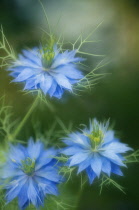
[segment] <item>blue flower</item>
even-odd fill
[[[41,89],[45,95],[47,94],[51,97],[61,98],[63,93],[65,89],[71,92],[72,90],[72,85],[76,83],[82,78],[83,78],[83,74],[79,71],[78,66],[77,64],[81,61],[85,60],[84,59],[79,57],[75,57],[76,51],[76,50],[60,52],[60,49],[58,49],[56,44],[49,44],[51,45],[46,45],[46,47],[34,48],[30,50],[24,50],[22,51],[23,55],[19,54],[18,58],[8,70],[11,71],[10,75],[15,78],[12,82],[23,82],[25,83],[24,90],[34,90]]]
[[[85,170],[88,176],[90,184],[92,184],[95,178],[101,176],[99,175],[103,172],[109,176],[113,173],[121,176],[123,175],[120,166],[126,166],[123,162],[124,158],[122,154],[132,149],[127,146],[126,144],[120,143],[118,139],[114,136],[114,131],[108,129],[109,124],[108,122],[103,124],[98,122],[97,120],[91,120],[90,123],[89,128],[85,127],[81,132],[77,132],[69,134],[67,138],[62,139],[67,146],[62,151],[63,154],[69,156],[68,162],[66,163],[70,166],[69,167],[73,166],[77,166],[78,168],[78,173],[79,173],[84,170]]]
[[[58,167],[56,159],[53,157],[57,155],[57,151],[53,148],[47,149],[49,150],[44,150],[44,145],[39,141],[35,142],[30,138],[27,149],[20,144],[16,146],[11,146],[10,151],[7,155],[8,157],[7,161],[3,169],[3,180],[7,181],[3,188],[7,190],[6,197],[7,203],[11,202],[14,198],[18,197],[18,202],[20,209],[24,209],[31,203],[37,208],[44,204],[44,199],[47,194],[58,195],[58,191],[57,186],[61,181],[61,177],[58,173]]]

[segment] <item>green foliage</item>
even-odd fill
[[[9,65],[9,61],[14,61],[16,58],[15,54],[13,49],[9,43],[5,35],[4,36],[4,32],[2,26],[1,27],[1,31],[0,29],[1,35],[1,40],[3,41],[0,41],[0,50],[1,50],[6,54],[2,57],[0,57],[1,62],[2,62],[0,66],[2,67],[7,66]]]
[[[79,91],[89,90],[93,89],[91,88],[94,87],[100,80],[101,79],[108,74],[104,73],[96,73],[96,71],[100,69],[106,65],[108,64],[108,62],[103,64],[101,64],[105,61],[103,60],[101,61],[100,61],[96,67],[88,73],[81,79],[80,79],[78,83],[73,86],[73,91],[74,89],[75,93]]]
[[[35,138],[37,139],[41,139],[42,142],[47,146],[55,146],[59,147],[63,144],[61,140],[60,142],[60,138],[61,138],[71,132],[71,131],[73,127],[73,123],[69,122],[68,126],[67,124],[66,126],[58,116],[54,116],[54,122],[49,126],[48,124],[48,128],[42,131],[41,127],[41,123],[38,121],[34,123],[34,119],[32,123],[33,129],[35,133]]]
[[[13,115],[11,109],[13,108],[10,106],[6,106],[5,103],[5,99],[3,96],[0,100],[0,136],[3,141],[4,138],[4,141],[11,140],[11,137],[12,131],[14,128],[17,122],[17,120],[14,120],[14,121],[11,119],[12,115]]]
[[[62,195],[58,197],[53,197],[51,196],[50,198],[46,199],[46,203],[44,208],[41,209],[44,210],[55,210],[53,209],[58,210],[71,210],[75,209],[75,206],[73,206],[73,201],[70,200],[70,202],[68,198],[67,200],[67,197],[63,195]]]
[[[137,150],[127,156],[123,157],[125,158],[125,161],[123,161],[127,164],[132,163],[139,163],[139,150]]]
[[[100,188],[100,195],[102,192],[102,190],[104,186],[107,187],[108,187],[112,186],[116,188],[125,194],[124,188],[119,184],[111,178],[103,174],[101,179]]]
[[[95,85],[97,84],[99,80],[103,78],[103,77],[107,75],[106,73],[96,73],[97,71],[108,64],[110,62],[106,62],[104,58],[103,60],[100,61],[95,68],[92,69],[84,64],[80,63],[78,64],[81,65],[85,68],[86,68],[88,72],[78,83],[73,86],[73,91],[74,89],[75,93],[78,91],[82,91],[90,89]],[[105,57],[105,55],[99,55],[86,52],[80,49],[85,45],[86,47],[88,43],[89,45],[98,42],[100,42],[100,40],[90,40],[91,37],[94,33],[99,27],[102,23],[102,21],[97,27],[90,32],[87,36],[83,37],[83,33],[80,34],[77,38],[74,43],[69,42],[72,46],[72,49],[77,51],[78,54],[94,57],[94,56]]]

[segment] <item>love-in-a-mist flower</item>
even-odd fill
[[[53,43],[53,41],[49,42],[51,43],[44,46],[46,47],[42,46],[39,48],[35,48],[28,50],[23,50],[22,53],[24,54],[18,56],[18,58],[8,70],[12,72],[9,74],[14,77],[14,82],[23,82],[25,83],[24,90],[32,90],[41,89],[45,95],[47,94],[51,97],[61,98],[63,93],[65,89],[69,91],[72,91],[72,85],[78,82],[83,76],[79,69],[79,62],[83,61],[84,59],[79,57],[75,57],[76,51],[76,50],[69,51],[67,50],[63,52],[62,52],[58,49],[57,45]]]
[[[84,170],[85,170],[88,176],[90,184],[92,184],[92,183],[96,177],[99,177],[101,173],[106,173],[109,177],[111,173],[113,173],[121,176],[123,175],[121,170],[120,167],[125,165],[123,162],[124,158],[122,154],[132,149],[125,144],[119,142],[119,139],[115,138],[114,131],[108,129],[109,123],[100,123],[96,120],[92,120],[91,122],[90,120],[89,128],[85,127],[81,132],[77,132],[69,134],[67,138],[62,139],[67,146],[62,151],[62,153],[68,156],[69,156],[68,163],[69,167],[74,166],[78,167],[78,173],[79,173]]]
[[[3,183],[5,179],[5,183],[4,187],[6,190],[6,199],[7,203],[8,203],[17,197],[18,198],[18,202],[20,209],[25,209],[29,204],[33,204],[37,208],[44,204],[44,199],[47,194],[58,195],[58,191],[57,186],[61,181],[61,177],[58,172],[58,167],[56,159],[54,158],[57,154],[57,149],[52,148],[45,150],[43,144],[39,141],[35,142],[30,138],[27,148],[19,144],[19,145],[15,146],[11,146],[9,153],[7,155],[7,161],[3,169]]]

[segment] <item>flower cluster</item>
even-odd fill
[[[14,62],[12,66],[7,69],[12,72],[9,74],[16,79],[12,80],[15,82],[23,82],[25,83],[24,90],[34,90],[41,89],[45,95],[47,94],[51,97],[61,98],[63,93],[65,89],[69,91],[72,91],[72,85],[76,83],[82,78],[83,78],[83,74],[79,71],[78,67],[78,63],[84,60],[84,59],[79,57],[75,57],[76,51],[76,50],[60,52],[56,44],[50,44],[45,47],[43,47],[37,48],[37,47],[30,50],[23,50],[23,55],[19,55],[18,59]]]
[[[2,188],[6,190],[5,199],[6,197],[7,204],[17,197],[19,208],[23,210],[32,204],[38,209],[39,207],[44,205],[44,199],[49,194],[54,195],[58,195],[58,187],[57,185],[63,182],[63,176],[59,172],[66,174],[65,171],[73,166],[78,168],[78,173],[85,171],[89,179],[90,184],[92,184],[95,178],[103,174],[109,179],[109,176],[113,173],[122,176],[121,167],[126,167],[124,154],[132,149],[125,144],[121,143],[119,139],[116,138],[113,130],[109,129],[109,122],[100,123],[95,119],[94,120],[90,120],[89,127],[85,126],[82,130],[70,133],[67,137],[62,138],[63,142],[67,145],[63,148],[58,150],[54,148],[50,148],[45,151],[44,144],[40,141],[33,142],[35,141],[31,138],[28,142],[28,146],[25,147],[20,144],[16,145],[10,145],[9,151],[6,155],[6,160],[2,168],[2,175],[0,174]],[[76,84],[76,90],[81,87],[86,89],[92,87],[102,74],[96,75],[94,72],[103,66],[98,64],[97,67],[84,76],[80,70],[81,62],[85,60],[85,59],[76,56],[77,52],[83,55],[89,55],[93,56],[94,54],[80,51],[81,46],[86,43],[90,43],[93,42],[89,40],[92,33],[89,34],[84,40],[81,34],[76,41],[72,44],[73,50],[63,51],[60,39],[57,44],[53,39],[53,34],[50,34],[50,41],[44,45],[30,49],[23,50],[21,54],[16,58],[15,53],[13,56],[13,51],[4,35],[2,30],[3,43],[0,42],[0,49],[4,49],[8,55],[2,60],[3,66],[5,61],[12,59],[12,65],[7,68],[13,78],[13,82],[24,82],[24,89],[31,92],[36,91],[40,93],[40,91],[45,95],[60,99],[65,91],[73,92],[73,85]],[[1,125],[2,135],[6,133],[5,138],[4,145],[6,149],[9,148],[9,142],[14,141],[26,122],[36,106],[36,101],[41,97],[37,97],[29,110],[17,127],[16,128],[15,123],[9,123],[9,112],[8,115],[3,107],[4,115],[2,111],[1,116],[5,116],[6,120],[2,118],[0,122],[4,121],[4,126]],[[136,153],[131,155],[132,162],[139,162],[137,159],[139,151]],[[63,130],[67,131],[59,119],[56,117],[57,121]],[[67,163],[58,163],[63,160]],[[62,134],[61,130],[58,134],[58,136]],[[14,128],[14,132],[10,131]],[[59,167],[63,167],[60,171]],[[6,132],[6,127],[8,131]]]
[[[105,172],[109,177],[111,173],[113,173],[122,176],[122,172],[120,168],[120,166],[126,166],[123,162],[124,158],[123,158],[122,154],[132,149],[125,144],[119,142],[119,138],[118,140],[114,135],[114,131],[108,129],[109,124],[108,122],[103,124],[100,123],[96,120],[92,120],[91,122],[90,120],[89,128],[85,127],[81,132],[77,132],[69,134],[67,138],[63,138],[64,143],[68,146],[67,147],[63,149],[62,153],[65,155],[69,156],[69,162],[68,160],[69,167],[73,166],[77,166],[78,168],[78,173],[79,173],[84,170],[85,170],[88,176],[91,185],[95,178],[100,176],[101,172]]]
[[[62,177],[58,173],[58,165],[56,159],[54,158],[57,154],[57,150],[53,148],[46,150],[45,151],[44,146],[40,141],[35,142],[30,138],[27,149],[20,144],[16,146],[11,146],[10,151],[7,155],[7,161],[5,164],[3,171],[3,182],[5,182],[4,188],[7,190],[6,195],[7,204],[8,203],[17,197],[18,198],[18,202],[20,209],[25,209],[28,205],[32,203],[36,208],[44,204],[44,199],[47,194],[58,195],[57,185],[62,181]]]

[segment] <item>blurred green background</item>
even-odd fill
[[[43,0],[49,19],[51,25],[57,25],[57,29],[55,33],[57,38],[62,31],[67,42],[75,40],[83,30],[86,34],[94,28],[103,20],[105,21],[93,35],[92,39],[101,41],[84,47],[85,51],[98,54],[105,54],[110,62],[101,72],[111,73],[101,80],[91,91],[82,93],[80,97],[65,94],[62,101],[53,99],[52,103],[56,109],[56,113],[67,126],[71,120],[75,130],[82,123],[87,124],[89,118],[95,118],[102,120],[110,118],[111,123],[115,126],[115,130],[119,132],[121,141],[129,144],[133,149],[139,149],[139,1],[137,0]],[[0,0],[0,24],[2,24],[6,37],[17,53],[24,47],[32,47],[39,44],[42,34],[40,27],[47,28],[45,19],[38,0]],[[114,188],[109,187],[104,189],[100,196],[97,184],[91,186],[87,185],[84,189],[78,203],[78,210],[139,210],[139,164],[133,164],[124,170],[125,177],[117,178],[120,184],[125,185],[126,195]],[[5,95],[6,104],[13,106],[13,110],[14,118],[22,119],[34,99],[31,95],[25,95],[22,91],[22,85],[10,83],[11,79],[3,67],[0,72],[0,96]],[[55,119],[52,113],[48,110],[46,106],[39,106],[33,119],[40,121],[40,132],[46,132],[51,126]],[[28,139],[29,136],[35,135],[31,119],[24,125],[24,129],[20,134],[19,138],[23,140]],[[72,180],[68,186],[72,197],[76,197],[78,191],[79,183],[77,180]],[[98,57],[91,57],[87,56],[87,64],[94,68],[102,58]],[[0,56],[3,56],[3,52],[0,52]],[[60,16],[59,24],[57,23]]]

